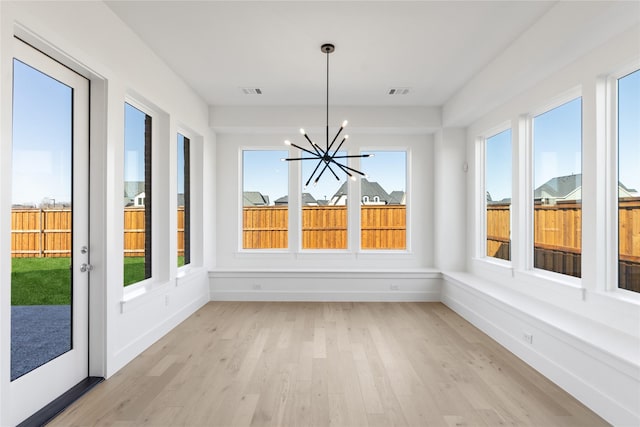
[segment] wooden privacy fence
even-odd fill
[[[581,241],[582,213],[580,204],[572,202],[553,205],[535,205],[534,210],[534,267],[581,277]],[[619,201],[619,287],[640,292],[640,198],[627,198]],[[508,260],[510,256],[510,204],[492,204],[487,207],[487,255]]]
[[[12,257],[71,257],[71,208],[56,208],[54,209],[13,209],[11,217],[11,251]],[[124,248],[125,256],[144,256],[144,208],[133,208],[124,209]],[[184,255],[184,207],[179,207],[177,211],[178,256]]]
[[[51,208],[49,209],[13,209],[11,216],[11,249],[12,257],[69,257],[71,249],[71,213],[70,208]]]
[[[366,205],[361,207],[361,243],[363,249],[406,249],[406,207],[402,205]],[[347,249],[347,206],[305,206],[302,210],[302,249]],[[288,248],[288,206],[269,206],[267,207],[245,207],[243,211],[243,249]]]

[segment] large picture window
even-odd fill
[[[618,226],[618,288],[640,292],[640,70],[618,79]]]
[[[582,190],[582,98],[577,98],[533,118],[534,210],[533,226],[534,230],[534,267],[576,277],[581,277],[581,246],[582,224],[581,194]]]
[[[511,260],[511,203],[512,193],[511,184],[512,180],[511,135],[511,130],[509,129],[485,139],[485,180],[486,202],[486,256],[506,260]]]
[[[152,274],[151,258],[151,226],[152,222],[151,211],[152,192],[151,165],[151,141],[152,117],[126,102],[125,107],[124,169],[124,285],[127,286],[141,281],[150,278]]]
[[[406,202],[407,198],[406,185],[407,157],[405,151],[367,151],[368,154],[374,154],[370,157],[366,157],[361,160],[362,170],[367,172],[368,178],[360,178],[361,198],[361,249],[405,250],[407,246],[406,231]]]
[[[243,169],[242,198],[243,209],[242,222],[242,249],[284,249],[288,247],[288,164],[280,160],[288,156],[288,151],[272,150],[244,150],[242,154]]]
[[[190,242],[190,211],[191,213],[190,204],[191,195],[190,188],[190,139],[178,133],[177,144],[177,262],[179,267],[190,264],[191,253]]]

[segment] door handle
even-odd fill
[[[80,265],[80,272],[84,272],[83,273],[92,271],[95,268],[90,264],[84,263]]]

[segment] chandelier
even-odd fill
[[[292,146],[308,154],[311,157],[286,158],[282,161],[298,161],[313,160],[317,161],[317,165],[306,182],[305,189],[315,177],[314,184],[315,186],[327,169],[331,172],[336,179],[340,182],[340,179],[332,165],[339,171],[343,171],[351,180],[357,179],[354,173],[366,178],[366,173],[364,173],[339,162],[347,162],[347,158],[359,158],[372,157],[374,154],[348,155],[337,155],[340,149],[350,136],[345,135],[334,150],[333,147],[342,131],[348,125],[345,119],[330,143],[329,142],[329,55],[335,50],[334,44],[322,44],[321,51],[326,54],[327,71],[326,107],[326,145],[322,147],[311,140],[303,128],[299,130],[311,146],[311,150],[304,148],[285,139],[285,144]]]

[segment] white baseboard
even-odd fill
[[[121,348],[110,358],[110,362],[107,368],[107,378],[115,373],[178,325],[185,320],[208,302],[209,298],[206,292],[206,273],[199,273],[192,278],[193,282],[181,288],[174,287],[175,291],[171,295],[172,300],[179,301],[178,306],[165,318],[139,335],[138,337]],[[119,320],[125,322],[133,322],[131,328],[141,328],[140,317],[153,318],[157,313],[157,306],[151,301],[148,308],[142,307],[139,313],[134,311],[135,317]],[[155,303],[159,304],[161,308],[165,308],[165,300],[164,295],[158,295]]]
[[[398,301],[439,301],[442,283],[441,274],[431,270],[414,270],[373,272],[369,271],[315,271],[305,270],[251,271],[210,271],[210,297],[212,301]]]
[[[371,292],[362,292],[340,291],[323,292],[315,291],[297,292],[270,290],[264,291],[228,291],[210,290],[210,297],[211,301],[315,301],[320,302],[324,301],[349,302],[440,302],[440,291],[405,292],[399,291]]]
[[[538,319],[539,312],[526,312],[491,295],[490,289],[464,283],[463,275],[449,276],[445,274],[442,292],[442,302],[573,396],[606,420],[616,426],[640,426],[640,370],[637,363],[619,358],[611,353],[612,349],[599,346],[595,343],[586,342],[554,326],[551,318]],[[620,345],[633,345],[634,341],[622,338]],[[533,336],[532,342],[528,343],[524,338],[525,333]]]

